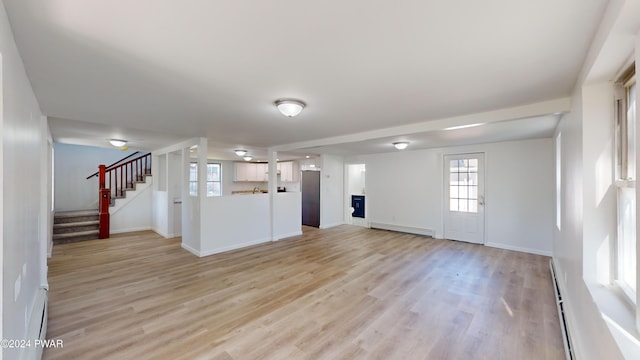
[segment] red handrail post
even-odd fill
[[[106,169],[106,165],[99,165],[99,239],[109,238],[110,222],[109,206],[111,201],[110,196],[110,189],[105,188]]]

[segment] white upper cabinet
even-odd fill
[[[268,182],[268,163],[234,162],[235,174],[234,181],[241,182]],[[280,181],[285,182],[293,182],[297,180],[294,171],[294,165],[292,161],[286,161],[284,162],[279,162],[277,165],[278,174],[280,175]]]
[[[287,162],[282,162],[278,163],[278,170],[280,174],[280,180],[283,182],[295,182],[294,177],[293,162],[289,161],[285,161]]]

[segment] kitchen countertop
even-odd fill
[[[254,192],[253,190],[239,190],[237,191],[232,191],[232,195],[239,194],[256,194],[263,193],[261,194],[268,193],[268,190],[262,190]]]

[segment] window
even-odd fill
[[[618,205],[618,231],[616,245],[616,283],[632,302],[636,303],[636,276],[637,272],[636,249],[636,191],[635,187],[636,181],[636,140],[635,136],[636,118],[636,87],[633,71],[622,80],[622,93],[616,101],[616,161],[617,165],[616,178]]]
[[[207,187],[206,185],[207,191],[207,197],[221,196],[221,165],[218,163],[208,163],[207,166]]]
[[[449,192],[450,206],[449,210],[459,212],[470,212],[474,213],[478,212],[478,159],[458,159],[456,160],[450,160],[449,170],[450,174]]]
[[[198,179],[198,164],[194,162],[192,162],[191,164],[190,162],[189,175],[189,195],[192,196],[198,196],[198,191],[197,187]]]
[[[221,164],[217,163],[207,163],[206,182],[206,196],[209,197],[217,196],[221,196]],[[197,182],[198,184],[198,164],[194,162],[190,163],[189,176],[189,194],[192,196],[198,196]]]

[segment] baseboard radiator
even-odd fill
[[[48,313],[48,293],[47,288],[41,286],[38,290],[28,326],[26,339],[30,340],[31,346],[25,348],[20,359],[23,360],[38,360],[42,358],[44,347],[33,343],[37,340],[41,341],[45,340],[46,336]]]
[[[563,341],[565,349],[565,353],[566,359],[571,360],[575,360],[575,355],[573,351],[573,348],[569,331],[567,324],[565,304],[558,284],[557,275],[553,260],[550,260],[550,269],[552,277],[552,281],[554,286],[555,291],[557,308],[559,317]]]
[[[412,227],[407,226],[390,224],[374,222],[370,222],[370,228],[374,229],[378,229],[394,231],[419,235],[434,237],[434,231],[431,229]]]

